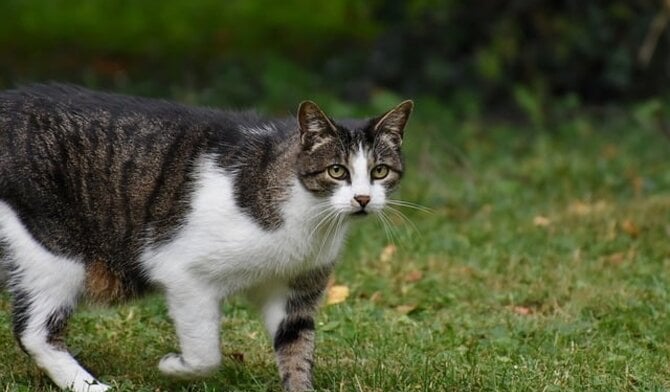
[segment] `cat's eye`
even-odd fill
[[[382,164],[375,167],[373,169],[371,173],[373,179],[378,179],[376,180],[382,179],[388,176],[389,172],[389,167],[385,165]]]
[[[328,173],[332,178],[340,180],[345,178],[347,175],[347,171],[343,166],[339,165],[333,165],[329,167],[328,168]]]

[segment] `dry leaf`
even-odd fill
[[[228,355],[233,359],[233,360],[240,363],[244,363],[244,354],[241,352],[233,352]]]
[[[371,295],[370,300],[371,301],[375,303],[377,303],[381,301],[382,297],[382,295],[380,291],[376,291]]]
[[[535,226],[544,227],[549,226],[551,223],[550,219],[546,217],[538,215],[534,217],[533,222]]]
[[[631,178],[631,184],[634,190],[636,196],[637,195],[638,196],[642,194],[644,185],[644,181],[643,178],[638,175],[636,175]]]
[[[420,281],[423,277],[423,272],[419,270],[413,270],[409,272],[408,272],[404,279],[406,281],[404,282],[413,283]]]
[[[397,247],[393,244],[388,244],[382,251],[380,255],[380,261],[386,263],[390,261],[393,257],[397,251]]]
[[[623,252],[618,252],[607,256],[606,259],[607,263],[613,265],[620,265],[624,262],[626,258],[626,254]]]
[[[395,308],[396,311],[404,315],[406,315],[410,313],[416,309],[417,307],[417,305],[413,304],[406,304],[404,305],[400,305]]]
[[[580,201],[576,201],[570,204],[568,208],[568,212],[575,215],[582,216],[604,211],[608,208],[608,204],[604,201],[600,200],[593,203],[587,203]]]
[[[326,303],[329,305],[337,304],[345,301],[349,295],[349,289],[347,286],[339,285],[332,285],[328,290],[327,295],[327,299]]]
[[[618,155],[619,151],[616,145],[610,144],[608,144],[604,146],[605,147],[601,150],[601,154],[604,158],[608,159],[612,159],[616,157]]]
[[[592,207],[589,205],[580,201],[577,201],[573,203],[568,207],[568,211],[573,214],[582,216],[588,214],[592,211]]]
[[[529,308],[524,306],[514,306],[512,310],[513,310],[513,312],[519,315],[523,315],[524,316],[532,314],[532,309]]]
[[[578,262],[581,261],[581,250],[582,249],[578,248],[574,250],[572,256],[573,256],[573,260]]]
[[[640,231],[637,225],[631,220],[627,219],[628,220],[624,220],[621,224],[621,228],[625,233],[634,238],[638,236],[640,233]]]

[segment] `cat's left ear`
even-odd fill
[[[405,100],[394,108],[383,115],[375,121],[374,130],[376,135],[385,134],[391,136],[398,145],[402,144],[402,140],[404,135],[404,129],[406,125],[414,106],[413,100]]]

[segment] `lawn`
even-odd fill
[[[407,173],[397,197],[426,207],[430,211],[402,208],[402,215],[389,212],[389,231],[373,218],[356,223],[332,284],[349,288],[349,295],[341,302],[323,306],[318,318],[316,386],[323,391],[452,391],[485,390],[522,391],[619,390],[670,390],[670,140],[659,131],[642,106],[593,112],[569,111],[536,125],[488,118],[480,115],[457,116],[433,102],[420,100],[406,133]],[[80,360],[104,381],[124,391],[262,391],[281,389],[271,346],[258,319],[243,300],[234,299],[224,304],[223,339],[224,364],[217,374],[203,381],[181,382],[161,377],[155,366],[162,355],[176,349],[177,342],[162,298],[154,297],[114,308],[82,307],[71,323],[67,343]],[[49,381],[22,353],[10,334],[9,297],[0,295],[0,391],[54,390]],[[342,105],[338,110],[345,114],[352,109]]]

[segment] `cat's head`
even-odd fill
[[[298,111],[298,121],[300,132],[300,152],[298,160],[298,173],[300,180],[307,190],[327,200],[328,206],[340,214],[362,214],[378,212],[386,205],[388,196],[397,186],[402,176],[404,167],[401,149],[404,133],[404,129],[413,108],[413,101],[405,101],[379,117],[367,120],[345,120],[337,122],[330,118],[313,102],[307,101],[300,104]]]

